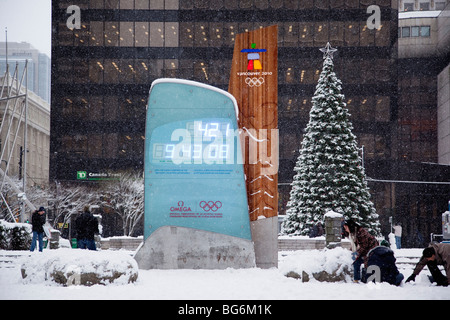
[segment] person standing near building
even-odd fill
[[[99,233],[98,224],[97,220],[90,211],[88,206],[86,206],[83,213],[77,218],[75,224],[76,224],[77,242],[77,248],[83,249],[96,250],[96,246],[94,237],[96,233]]]
[[[39,252],[43,252],[43,243],[44,229],[43,227],[46,221],[45,207],[40,207],[39,209],[32,213],[32,241],[30,249],[31,253],[35,250],[36,246],[36,241],[40,242],[39,243]]]
[[[396,245],[397,249],[401,249],[401,244],[402,228],[400,224],[401,223],[399,223],[394,226],[393,226],[395,238]]]

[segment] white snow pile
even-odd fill
[[[34,283],[44,283],[48,284],[57,283],[65,286],[69,286],[73,284],[89,286],[97,284],[107,285],[112,283],[117,284],[128,284],[136,281],[138,276],[138,266],[136,261],[128,254],[124,252],[110,251],[99,251],[79,250],[65,249],[46,250],[45,254],[36,253],[32,253],[30,257],[23,258],[21,265],[21,271],[24,284]]]
[[[308,282],[312,277],[318,281],[335,282],[344,281],[348,282],[351,281],[351,273],[353,261],[351,255],[351,251],[340,247],[333,248],[335,249],[311,250],[296,251],[281,258],[284,260],[280,264],[280,271],[288,277],[300,279],[304,282]]]

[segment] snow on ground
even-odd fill
[[[371,283],[367,284],[347,282],[329,283],[319,282],[314,279],[304,283],[299,280],[283,276],[287,271],[302,268],[316,269],[325,253],[318,250],[279,252],[279,267],[268,269],[253,268],[249,269],[205,270],[139,270],[138,280],[131,284],[94,285],[90,287],[80,286],[64,287],[51,282],[28,283],[21,278],[20,268],[0,268],[0,299],[65,299],[149,299],[192,300],[273,300],[306,299],[338,299],[342,300],[363,299],[409,300],[414,299],[441,300],[450,299],[450,287],[437,287],[428,282],[428,269],[423,270],[414,283],[403,284],[399,288],[385,283]],[[411,273],[423,249],[395,249],[399,270],[407,278]],[[328,254],[328,263],[338,260],[345,261],[346,257],[338,257],[339,250]],[[70,254],[72,249],[57,249],[63,254]],[[41,253],[35,252],[31,255],[44,255],[49,253],[45,250]]]

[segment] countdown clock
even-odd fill
[[[189,256],[185,251],[194,250],[199,255],[204,257],[211,253],[211,245],[206,245],[203,253],[199,253],[205,244],[215,242],[212,246],[221,247],[234,246],[248,255],[253,249],[252,245],[246,188],[237,120],[238,110],[236,101],[232,95],[218,88],[192,81],[177,79],[158,79],[152,83],[149,96],[147,112],[145,144],[145,206],[144,239],[147,243],[153,241],[152,250],[157,252],[157,240],[175,233],[178,235],[165,241],[172,242],[172,246],[164,246],[165,251],[175,250],[172,255],[180,255],[179,249],[183,246],[183,257]],[[172,267],[180,261],[169,263]],[[161,265],[167,265],[162,260]]]

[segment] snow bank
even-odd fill
[[[138,274],[138,266],[136,262],[130,255],[123,252],[107,251],[93,251],[77,249],[59,249],[55,250],[47,250],[42,253],[35,252],[21,261],[21,271],[24,284],[33,283],[44,283],[48,284],[55,283],[67,286],[74,284],[89,285],[100,284],[105,285],[113,283],[118,284],[126,284],[136,281]]]
[[[333,282],[338,281],[351,281],[350,272],[353,261],[349,250],[341,247],[337,247],[333,249],[313,250],[296,251],[283,257],[282,264],[280,261],[280,271],[285,275],[296,277],[295,274],[302,278],[303,283],[313,278],[319,281],[329,281]]]

